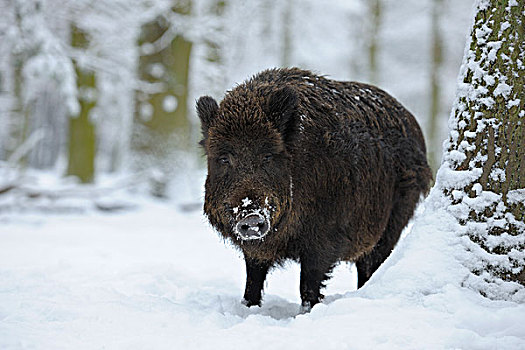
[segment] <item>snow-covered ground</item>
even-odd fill
[[[462,254],[455,235],[455,225],[446,212],[430,205],[419,213],[412,232],[400,243],[391,257],[363,289],[356,291],[351,265],[343,264],[338,267],[325,293],[325,301],[307,314],[300,314],[298,287],[298,266],[294,263],[272,273],[268,280],[263,307],[247,309],[240,301],[244,286],[244,265],[239,253],[222,241],[199,212],[186,213],[173,204],[137,199],[139,205],[133,210],[111,215],[92,211],[82,214],[0,214],[0,349],[338,349],[525,349],[525,304],[490,301],[460,285],[467,272],[458,261]],[[434,195],[433,203],[439,202],[439,196]]]

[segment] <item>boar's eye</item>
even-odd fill
[[[266,153],[263,157],[263,161],[265,162],[268,162],[273,159],[273,154],[269,153],[267,155]]]
[[[226,165],[230,164],[230,160],[228,156],[229,155],[223,155],[221,156],[217,159],[218,163],[222,165]]]

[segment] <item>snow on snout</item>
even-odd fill
[[[247,197],[245,197],[242,201],[242,207],[248,207],[251,203],[252,205],[253,201]]]
[[[233,208],[233,212],[237,218],[237,222],[234,227],[234,230],[238,237],[244,240],[262,240],[271,230],[270,220],[271,212],[275,210],[269,203],[268,199],[266,196],[263,208],[255,207],[254,209],[254,201],[246,196],[245,198],[241,200],[241,205]],[[242,229],[243,224],[246,225],[250,225],[248,229]],[[264,233],[260,231],[264,229]]]

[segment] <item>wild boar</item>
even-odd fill
[[[246,265],[246,287],[243,301],[247,306],[260,305],[264,281],[269,270],[291,258],[301,263],[300,292],[303,308],[309,309],[323,298],[320,291],[334,266],[341,261],[356,262],[359,288],[363,285],[390,254],[422,195],[427,192],[432,175],[427,163],[424,138],[416,120],[398,101],[381,89],[363,83],[334,81],[297,68],[265,70],[227,92],[219,106],[212,97],[204,96],[197,101],[197,113],[200,119],[203,137],[201,144],[206,152],[208,172],[205,187],[204,212],[215,229],[243,252]]]

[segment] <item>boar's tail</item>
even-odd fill
[[[433,178],[431,170],[427,165],[423,165],[411,169],[405,170],[401,175],[398,185],[399,190],[403,193],[417,189],[421,193],[427,195],[430,188],[430,184]]]
[[[398,161],[400,166],[398,178],[398,187],[401,193],[416,190],[420,193],[426,195],[430,189],[430,185],[433,179],[432,172],[427,162],[425,149],[420,146],[419,147],[415,145],[417,139],[406,138],[403,143],[411,143],[410,147],[404,148],[408,145],[401,146],[401,148],[413,150],[410,152],[402,152],[398,153],[399,157]]]

